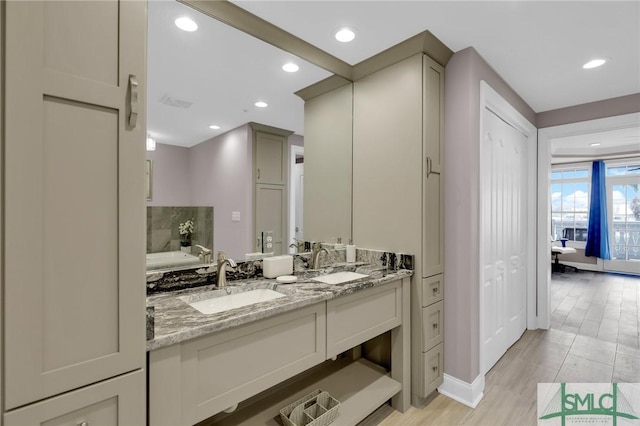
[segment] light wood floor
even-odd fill
[[[552,275],[551,292],[552,321],[550,330],[529,330],[511,347],[486,376],[484,397],[475,410],[440,394],[422,410],[412,407],[403,415],[386,405],[364,421],[362,425],[398,426],[427,425],[536,425],[536,401],[537,383],[550,382],[640,382],[640,346],[639,341],[640,277],[587,272],[567,273]]]

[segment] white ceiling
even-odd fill
[[[251,121],[269,125],[303,134],[303,100],[292,93],[331,75],[330,73],[277,48],[219,22],[175,1],[150,1],[148,5],[148,65],[147,126],[149,134],[160,143],[190,147]],[[197,22],[199,30],[189,33],[178,29],[173,23],[178,16],[189,16]],[[283,64],[294,59],[301,69],[296,73],[285,73],[281,68]],[[173,100],[189,102],[193,104],[185,109],[161,103],[167,96]],[[268,108],[259,108],[253,105],[258,99],[267,102]],[[211,124],[220,125],[220,130],[208,129]]]
[[[608,156],[640,156],[640,127],[629,127],[593,133],[576,135],[564,137],[556,138],[552,140],[550,150],[555,163],[570,161],[571,162],[591,160],[597,158],[605,158]],[[597,146],[590,146],[596,143],[601,144]]]
[[[350,1],[232,1],[237,5],[349,63],[355,64],[424,30],[429,30],[454,52],[473,46],[533,109],[538,112],[640,92],[640,1]],[[357,38],[351,43],[338,43],[332,35],[340,26],[353,26],[357,31]],[[586,72],[581,66],[594,57],[608,57],[612,59],[604,67]]]
[[[473,46],[534,110],[538,112],[640,92],[640,1],[360,1],[261,1],[232,1],[237,5],[351,64],[355,64],[424,30],[429,30],[454,52]],[[297,74],[285,74],[279,68],[284,60],[293,56],[242,34],[175,2],[153,1],[149,3],[149,130],[161,142],[190,146],[249,121],[255,121],[303,133],[302,101],[291,93],[330,75],[307,62]],[[197,18],[200,29],[194,33],[184,33],[172,24],[177,14],[189,14]],[[345,24],[357,30],[356,41],[346,44],[338,43],[333,37],[334,31]],[[165,94],[194,103],[184,111],[157,102]],[[595,57],[606,57],[610,61],[599,69],[583,70],[581,65]],[[257,111],[253,104],[260,97],[271,104],[267,110]],[[223,128],[216,132],[205,127],[215,121]]]

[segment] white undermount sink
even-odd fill
[[[367,277],[369,275],[346,271],[338,272],[313,278],[311,280],[329,284],[340,284],[348,282]]]
[[[254,289],[247,291],[231,294],[216,296],[211,298],[189,303],[189,305],[204,314],[212,314],[246,306],[279,298],[287,296],[286,295],[270,289]]]

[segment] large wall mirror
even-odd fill
[[[304,237],[301,218],[304,146],[304,102],[293,93],[329,76],[329,72],[175,1],[153,1],[148,3],[148,73],[147,114],[148,142],[156,148],[147,152],[150,190],[147,195],[147,251],[154,269],[214,261],[216,251],[224,250],[231,259],[244,260],[246,254],[256,252],[255,217],[255,175],[254,129],[250,123],[291,131],[286,138],[286,163],[287,171],[285,252],[294,237]],[[176,24],[176,18],[189,18],[198,28],[194,31],[180,29]],[[288,72],[282,69],[286,63],[297,64],[298,72]],[[213,257],[203,256],[201,247],[211,250]]]

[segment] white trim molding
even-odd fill
[[[470,384],[449,375],[444,374],[443,384],[438,388],[438,392],[467,406],[471,408],[475,409],[484,396],[483,392],[485,385],[485,376],[481,374]]]

